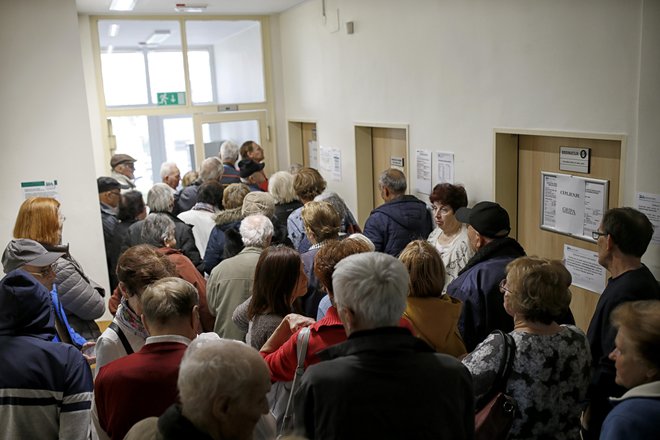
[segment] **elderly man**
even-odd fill
[[[148,417],[159,416],[171,405],[177,402],[177,382],[180,362],[190,341],[196,337],[199,324],[199,311],[197,290],[192,284],[179,278],[168,277],[156,281],[147,287],[141,297],[143,314],[142,320],[149,334],[145,344],[139,351],[111,362],[103,367],[98,374],[95,381],[95,405],[93,417],[100,439],[109,438],[121,440],[135,423]]]
[[[264,191],[261,187],[262,184],[267,181],[263,169],[265,165],[263,162],[259,163],[248,159],[249,160],[244,160],[239,163],[241,181],[247,185],[250,189],[250,191]]]
[[[241,183],[239,171],[236,170],[236,165],[239,155],[239,147],[233,141],[226,141],[221,144],[219,155],[223,163],[223,175],[220,184],[227,185],[234,183]]]
[[[181,178],[181,174],[179,169],[175,162],[166,162],[161,165],[160,174],[163,183],[167,184],[169,186],[174,190],[176,190],[180,182]]]
[[[506,277],[505,270],[507,264],[517,258],[525,255],[525,251],[517,241],[508,236],[511,230],[509,216],[506,210],[494,202],[485,201],[476,204],[473,208],[459,208],[455,213],[457,220],[468,224],[469,247],[476,252],[456,278],[447,286],[447,294],[464,302],[458,326],[468,352],[472,351],[478,343],[482,342],[491,331],[498,329],[507,332],[513,330],[513,319],[504,311],[503,298],[498,285]]]
[[[3,438],[21,439],[26,438],[53,439],[87,439],[89,435],[90,413],[93,385],[91,372],[85,359],[75,346],[53,342],[57,326],[62,324],[56,321],[50,294],[55,276],[51,265],[63,254],[50,252],[40,253],[35,251],[30,258],[24,251],[20,268],[12,270],[0,281],[0,411]],[[13,267],[7,252],[3,256],[3,264],[8,270]]]
[[[398,256],[408,243],[417,239],[426,239],[433,229],[434,225],[432,216],[425,203],[413,196],[405,194],[407,187],[405,175],[398,169],[388,169],[381,174],[379,178],[380,193],[385,203],[372,211],[366,221],[363,233],[373,242],[378,252],[383,252],[393,256]]]
[[[255,426],[262,415],[268,412],[266,394],[270,388],[270,381],[266,365],[254,349],[240,342],[222,339],[204,338],[200,336],[187,349],[180,366],[178,385],[181,405],[174,404],[159,418],[154,417],[141,421],[131,429],[125,439],[132,440],[156,438],[176,439],[226,439],[247,440],[252,439]]]
[[[195,267],[203,274],[203,261],[197,248],[191,226],[186,224],[171,213],[174,203],[174,198],[172,189],[167,185],[163,183],[157,183],[149,191],[147,197],[147,204],[150,209],[150,213],[162,213],[167,215],[175,224],[175,234],[176,242],[175,247],[181,250],[184,255],[189,258]],[[121,248],[122,252],[132,246],[143,243],[141,237],[144,220],[139,220],[130,226]]]
[[[598,262],[610,272],[611,276],[605,289],[600,296],[587,333],[593,361],[592,381],[587,396],[590,403],[583,422],[587,429],[585,438],[599,438],[602,423],[612,407],[608,397],[620,397],[626,389],[615,383],[616,371],[614,361],[609,358],[609,354],[614,350],[616,331],[610,321],[610,315],[617,306],[625,302],[654,299],[660,299],[660,289],[658,282],[650,271],[641,261],[653,234],[653,226],[644,214],[632,208],[612,208],[606,212],[598,229],[593,234],[598,246]]]
[[[111,158],[110,165],[112,170],[111,177],[115,179],[120,183],[122,193],[136,188],[134,182],[135,178],[134,174],[135,168],[134,164],[137,160],[126,154],[114,154]]]
[[[117,217],[117,212],[121,197],[121,185],[115,178],[102,176],[97,179],[97,185],[101,214],[107,266],[111,288],[113,291],[117,284],[115,271],[116,263],[120,253],[121,244],[119,241],[119,237],[115,234],[115,230],[119,221]]]
[[[273,232],[273,225],[265,215],[257,214],[248,216],[242,220],[239,231],[245,248],[237,255],[222,261],[211,272],[207,285],[207,297],[210,311],[215,317],[215,323],[214,330],[220,337],[241,340],[245,339],[245,332],[240,330],[232,321],[232,315],[237,306],[244,302],[250,296],[253,282],[255,269],[262,251],[270,245]]]
[[[347,341],[330,347],[318,354],[324,361],[308,367],[295,394],[295,422],[299,431],[309,438],[337,439],[364,438],[392,439],[427,438],[467,439],[474,437],[474,402],[472,380],[469,372],[459,361],[448,355],[437,353],[425,343],[397,325],[406,306],[409,278],[407,271],[401,262],[389,255],[378,253],[366,253],[349,256],[338,263],[332,278],[335,299],[340,318],[348,336]]]
[[[182,212],[190,210],[197,202],[197,195],[199,187],[202,183],[214,181],[218,182],[222,179],[223,173],[223,165],[221,161],[218,157],[211,157],[204,160],[202,163],[198,179],[193,182],[194,183],[184,188],[178,193],[172,212],[175,216]]]

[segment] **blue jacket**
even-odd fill
[[[525,255],[524,250],[518,242],[511,238],[507,237],[492,241],[478,251],[468,262],[466,266],[452,282],[447,286],[447,294],[463,302],[463,307],[458,324],[459,329],[468,352],[470,352],[494,330],[499,329],[505,332],[513,330],[513,321],[511,316],[506,313],[503,306],[503,296],[499,289],[499,282],[506,277],[505,271],[506,265],[514,259]]]
[[[63,308],[61,304],[57,292],[55,284],[50,293],[51,299],[53,306],[54,311],[60,319],[66,328],[70,338],[74,346],[79,349],[87,342],[85,338],[79,335],[70,325],[67,318]],[[61,341],[56,334],[53,340],[56,342]]]
[[[658,438],[658,420],[660,416],[660,381],[656,381],[637,386],[629,390],[620,398],[611,398],[615,406],[604,421],[600,435],[600,440],[625,440]]]
[[[90,369],[81,353],[74,346],[52,342],[55,332],[54,316],[49,292],[33,277],[25,271],[18,269],[7,274],[0,282],[0,393],[3,397],[0,401],[0,420],[6,421],[2,428],[6,438],[56,438],[79,439],[87,438],[90,420],[90,413],[93,383]]]
[[[373,242],[377,252],[383,252],[396,257],[411,241],[418,239],[426,240],[434,226],[432,215],[424,202],[411,195],[404,195],[380,206],[372,211],[365,224],[363,234]]]

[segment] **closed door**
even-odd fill
[[[375,127],[371,129],[372,150],[373,166],[372,170],[373,180],[373,204],[372,209],[381,205],[384,201],[381,196],[378,182],[380,174],[384,171],[390,168],[395,168],[400,169],[405,175],[408,168],[407,145],[407,130],[402,128],[385,128]]]

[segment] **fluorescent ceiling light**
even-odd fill
[[[118,33],[119,29],[119,25],[117,24],[111,24],[109,30],[109,37],[116,37]]]
[[[200,3],[179,3],[175,5],[175,12],[187,12],[200,13],[205,11],[208,5]]]
[[[134,8],[137,0],[112,0],[109,9],[115,11],[132,11]]]
[[[146,41],[147,45],[156,45],[161,43],[168,39],[172,33],[168,30],[156,30]]]

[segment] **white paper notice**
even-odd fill
[[[637,209],[648,217],[654,227],[654,232],[651,243],[656,244],[660,244],[660,195],[651,193],[638,192],[637,194],[636,201]]]
[[[331,179],[334,181],[341,181],[342,177],[341,158],[341,153],[339,149],[332,149],[331,152],[332,167],[331,172]]]
[[[454,182],[454,153],[447,153],[437,152],[436,155],[436,160],[437,170],[436,183],[445,183],[445,182],[453,184]]]
[[[331,174],[333,166],[332,163],[332,150],[329,148],[323,146],[319,146],[319,170],[324,174]]]
[[[605,268],[598,264],[598,253],[564,244],[564,264],[572,276],[572,284],[599,294],[604,290],[606,281],[606,273]]]
[[[416,184],[416,191],[419,193],[430,194],[432,189],[432,162],[430,150],[418,149],[416,151],[416,173],[417,177]]]
[[[23,190],[25,198],[36,197],[48,197],[57,199],[59,198],[58,189],[58,184],[56,179],[52,181],[41,181],[21,182],[21,189]]]
[[[585,181],[584,198],[584,214],[583,235],[589,237],[592,235],[592,231],[596,231],[602,219],[605,202],[605,188],[604,184]]]
[[[317,169],[319,168],[319,159],[318,142],[309,140],[308,145],[309,163],[309,167]]]
[[[556,224],[557,179],[557,176],[553,175],[543,175],[542,178],[544,179],[543,186],[543,226],[555,228]]]
[[[556,229],[576,235],[582,235],[584,227],[584,213],[585,205],[583,200],[585,182],[581,179],[574,179],[567,175],[557,175],[556,222]]]

